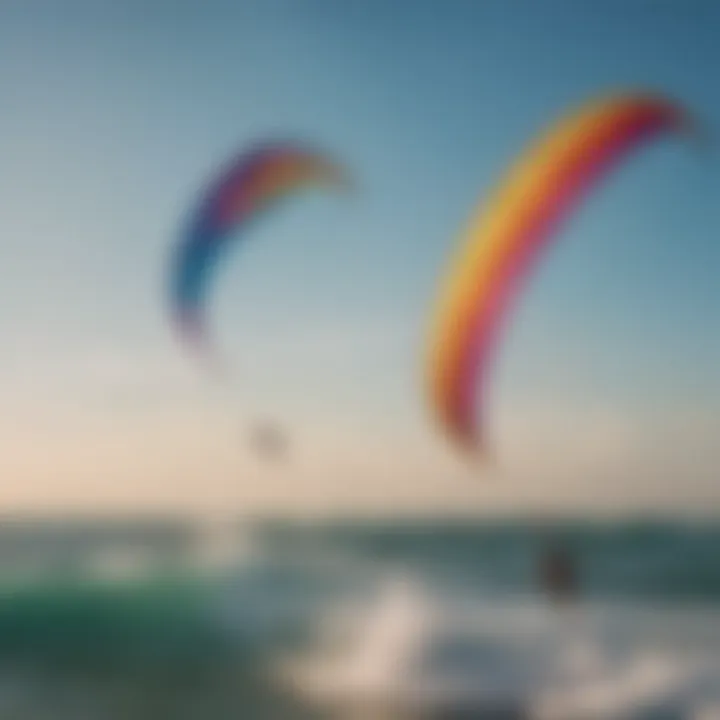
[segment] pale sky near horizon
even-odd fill
[[[488,415],[499,468],[467,468],[434,430],[422,397],[422,343],[439,273],[472,207],[535,132],[575,103],[613,87],[651,87],[685,102],[714,133],[720,126],[720,90],[713,75],[720,64],[720,6],[710,0],[576,2],[569,0],[362,0],[176,0],[6,0],[0,7],[0,158],[0,329],[0,415],[2,506],[6,511],[117,508],[361,511],[387,507],[401,511],[700,511],[720,509],[720,383],[719,284],[720,170],[717,159],[674,138],[642,149],[581,207],[527,290],[501,349]],[[308,195],[260,223],[219,274],[211,302],[214,329],[236,372],[232,386],[215,386],[174,341],[166,318],[165,265],[172,244],[205,179],[238,148],[274,136],[309,138],[341,159],[358,180],[354,198]],[[260,415],[278,419],[292,437],[292,461],[274,466],[259,463],[247,447],[245,419]]]

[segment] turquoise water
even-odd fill
[[[720,589],[720,527],[654,523],[615,525],[572,523],[550,525],[522,522],[460,524],[440,521],[422,523],[340,524],[311,527],[278,523],[254,529],[251,554],[246,548],[211,570],[190,564],[163,576],[156,570],[103,579],[90,573],[18,582],[7,572],[0,600],[0,715],[4,718],[257,718],[305,718],[318,714],[276,683],[270,669],[278,656],[305,646],[317,622],[334,604],[352,601],[371,604],[374,589],[392,573],[412,573],[435,598],[473,611],[479,620],[498,626],[493,614],[512,606],[543,607],[535,582],[535,564],[542,541],[559,538],[578,557],[586,606],[610,608],[626,617],[624,634],[644,627],[644,644],[720,655],[720,632],[716,639],[704,629],[715,623]]]

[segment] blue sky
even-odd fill
[[[473,206],[534,134],[568,107],[608,88],[636,86],[662,90],[690,106],[713,131],[720,127],[720,94],[712,73],[720,64],[720,8],[713,2],[392,1],[256,0],[252,2],[103,0],[14,0],[0,9],[0,87],[3,102],[0,187],[0,318],[7,361],[0,368],[4,397],[0,426],[14,446],[2,469],[18,478],[17,505],[160,503],[173,501],[182,476],[182,497],[191,504],[207,496],[246,507],[396,503],[403,507],[444,502],[483,507],[552,504],[558,497],[577,505],[678,503],[673,476],[696,483],[679,500],[700,507],[713,497],[719,391],[720,337],[717,332],[720,202],[716,159],[674,139],[646,149],[621,168],[576,214],[527,291],[503,346],[492,399],[493,433],[512,471],[491,490],[478,489],[434,432],[426,417],[420,385],[422,340],[438,274]],[[219,276],[212,303],[216,332],[242,378],[231,391],[211,389],[173,341],[165,316],[164,267],[170,247],[203,182],[236,150],[262,137],[308,137],[345,161],[361,189],[351,200],[309,195],[264,222]],[[297,431],[305,459],[271,481],[248,459],[237,428],[244,412],[273,412]]]

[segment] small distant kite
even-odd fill
[[[207,297],[215,270],[234,241],[260,216],[274,207],[284,198],[309,187],[343,188],[350,185],[343,169],[318,151],[287,142],[264,144],[242,154],[232,162],[206,192],[174,251],[170,274],[171,318],[181,337],[197,350],[209,350],[209,340],[205,314]]]
[[[517,160],[505,179],[472,220],[446,276],[435,311],[427,368],[431,407],[443,430],[457,446],[480,458],[488,451],[482,419],[484,392],[501,331],[526,278],[549,243],[557,236],[558,225],[570,215],[586,193],[620,160],[645,142],[669,132],[696,130],[688,114],[674,102],[660,96],[628,92],[592,101],[559,121]],[[480,408],[480,420],[475,415],[476,394]]]
[[[271,423],[260,423],[253,428],[250,440],[253,448],[256,453],[266,459],[275,460],[279,460],[285,458],[288,452],[288,440],[284,432],[277,426]]]

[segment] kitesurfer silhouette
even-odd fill
[[[577,599],[579,586],[575,562],[570,552],[564,547],[558,543],[552,543],[544,549],[540,562],[539,573],[540,584],[545,593],[556,603],[567,603]]]

